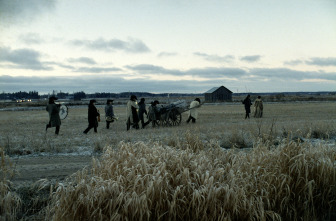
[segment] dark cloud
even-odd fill
[[[41,54],[37,51],[30,49],[23,49],[11,50],[10,48],[6,47],[0,47],[0,63],[3,63],[8,64],[9,62],[9,66],[10,68],[21,69],[42,70],[51,70],[53,69],[40,61]]]
[[[90,75],[91,76],[71,77],[30,77],[22,76],[16,77],[4,76],[0,76],[0,87],[5,92],[28,91],[36,90],[42,93],[50,93],[54,90],[69,92],[83,91],[87,93],[102,92],[126,92],[132,90],[132,91],[155,92],[165,92],[170,93],[174,92],[180,93],[187,92],[185,93],[204,92],[210,88],[206,83],[202,82],[195,89],[195,81],[157,81],[145,79],[136,79],[128,80],[118,77]]]
[[[158,66],[147,64],[143,64],[139,65],[131,66],[126,66],[126,68],[143,74],[166,74],[178,76],[188,75],[202,77],[214,78],[218,77],[238,77],[242,76],[246,74],[246,71],[242,69],[236,68],[220,68],[214,67],[191,69],[185,71],[173,69],[167,69],[160,66]]]
[[[121,71],[121,69],[117,68],[111,68],[95,67],[80,67],[73,71],[75,72],[92,73],[97,73],[110,72],[114,72]]]
[[[259,61],[261,58],[261,56],[259,55],[253,55],[249,56],[244,56],[240,58],[241,61],[250,62],[250,63]]]
[[[162,52],[158,54],[157,57],[161,58],[162,57],[169,57],[179,55],[177,53],[171,52]]]
[[[70,58],[69,57],[68,62],[73,63],[82,63],[92,65],[96,64],[96,61],[94,59],[87,57],[80,57],[78,58]]]
[[[215,55],[211,55],[204,53],[199,52],[195,52],[194,55],[204,58],[206,60],[214,62],[224,62],[228,63],[233,61],[236,58],[232,55],[221,56]]]
[[[296,59],[298,60],[285,61],[284,64],[285,65],[295,66],[296,65],[302,64],[303,62],[304,61],[300,60]]]
[[[336,57],[321,58],[319,57],[312,57],[314,58],[309,58],[311,59],[304,62],[309,65],[324,66],[336,66]]]
[[[150,50],[145,43],[144,44],[141,40],[133,39],[128,39],[128,41],[125,41],[117,39],[106,40],[102,38],[93,41],[85,40],[74,40],[70,42],[71,45],[79,47],[83,47],[88,48],[93,50],[112,51],[123,51],[131,53],[142,53],[149,52]]]
[[[46,42],[38,35],[40,34],[32,33],[26,33],[28,34],[21,35],[19,36],[19,40],[28,45],[39,44]]]
[[[257,69],[251,69],[248,73],[256,78],[265,78],[270,80],[274,80],[274,79],[283,81],[287,82],[292,81],[315,79],[328,80],[336,81],[336,72],[332,72],[326,73],[327,72],[307,71],[300,71],[284,68],[270,68],[268,69],[264,68],[261,68]]]
[[[41,1],[42,0],[0,0],[0,26],[10,26],[14,24],[23,25],[37,18],[41,18],[41,14],[48,13],[52,12],[55,8],[56,0]]]

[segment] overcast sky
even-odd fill
[[[151,92],[202,93],[214,87],[223,85],[234,92],[332,91],[336,91],[336,0],[168,0],[23,0],[0,0],[0,90],[6,92],[27,91],[35,90],[41,93],[49,93],[54,90],[66,92],[83,91],[87,93],[100,92],[119,92],[136,91]]]

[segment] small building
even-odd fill
[[[215,87],[211,89],[206,92],[205,93],[205,102],[219,102],[228,101],[232,101],[232,96],[233,92],[226,88],[227,87],[221,86],[219,87]]]

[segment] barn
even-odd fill
[[[211,89],[206,92],[205,93],[205,102],[219,102],[228,101],[232,101],[232,94],[233,92],[226,88],[227,87],[221,86],[219,87],[215,87]]]

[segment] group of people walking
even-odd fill
[[[130,99],[127,103],[126,108],[126,129],[130,131],[130,128],[139,129],[141,123],[141,128],[145,128],[149,124],[151,123],[153,128],[154,127],[158,126],[158,121],[160,118],[158,105],[160,101],[156,100],[151,103],[147,112],[145,101],[145,98],[141,98],[140,102],[138,104],[136,95],[131,95]],[[60,105],[55,103],[56,97],[49,97],[49,101],[47,105],[46,110],[49,114],[49,121],[46,126],[46,130],[51,127],[56,127],[55,134],[58,136],[61,124],[61,120],[59,115],[60,109]],[[100,120],[100,114],[98,110],[95,105],[97,101],[93,99],[89,101],[88,110],[88,127],[82,132],[86,134],[93,128],[95,133],[97,131],[98,123]],[[106,101],[105,112],[106,128],[109,129],[110,128],[110,124],[116,120],[113,108],[113,100],[109,99]],[[195,123],[198,116],[197,106],[198,108],[202,102],[197,98],[190,103],[189,111],[189,115],[186,123],[190,122]],[[263,115],[263,103],[260,96],[254,101],[254,118],[261,118]],[[250,118],[252,102],[249,95],[241,102],[244,104],[246,114],[245,115],[245,119]],[[148,120],[145,122],[145,114]]]

